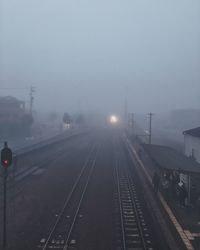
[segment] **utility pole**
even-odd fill
[[[151,144],[152,134],[152,119],[153,113],[149,112],[151,113],[148,113],[149,117],[149,144]]]
[[[134,113],[131,113],[131,126],[133,130],[134,127]]]
[[[29,93],[30,97],[30,114],[32,117],[33,109],[33,105],[34,99],[33,94],[35,91],[35,89],[32,85],[30,88],[30,95]]]
[[[124,116],[125,126],[126,126],[128,122],[128,118],[127,107],[127,98],[125,95],[124,108]]]
[[[124,95],[124,118],[125,126],[129,125],[128,124],[128,117],[129,119],[128,114],[128,100],[127,96],[128,92],[128,87],[126,86],[124,86],[124,92],[125,90]]]
[[[129,114],[131,115],[131,124],[132,134],[134,134],[134,113]]]

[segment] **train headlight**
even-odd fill
[[[114,124],[118,123],[118,117],[114,115],[111,115],[110,118],[110,123]]]

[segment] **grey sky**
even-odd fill
[[[200,4],[199,0],[125,0],[32,0],[2,0],[0,4],[0,32],[1,36],[0,49],[0,87],[27,86],[33,84],[37,87],[36,100],[36,107],[45,110],[76,110],[78,101],[84,110],[117,112],[122,111],[125,92],[127,92],[129,111],[144,112],[151,111],[155,112],[168,110],[181,107],[200,108]],[[23,99],[27,98],[24,92],[17,91],[15,94]],[[10,93],[9,91],[1,90],[1,95]]]

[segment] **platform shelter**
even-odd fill
[[[143,144],[143,147],[145,151],[151,159],[161,174],[168,173],[175,173],[179,175],[180,179],[180,181],[184,182],[185,185],[188,191],[188,200],[190,201],[191,196],[193,195],[192,192],[195,186],[195,192],[196,192],[200,193],[200,164],[196,162],[193,158],[188,157],[172,148],[168,147],[169,146]]]

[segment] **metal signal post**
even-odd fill
[[[4,168],[3,185],[3,192],[4,196],[3,201],[3,248],[6,248],[7,244],[7,168]]]
[[[4,143],[4,147],[1,151],[1,164],[4,168],[3,185],[3,196],[4,194],[3,201],[3,248],[6,248],[7,244],[7,178],[8,174],[7,169],[12,163],[12,152],[10,148],[8,148],[7,142]]]

